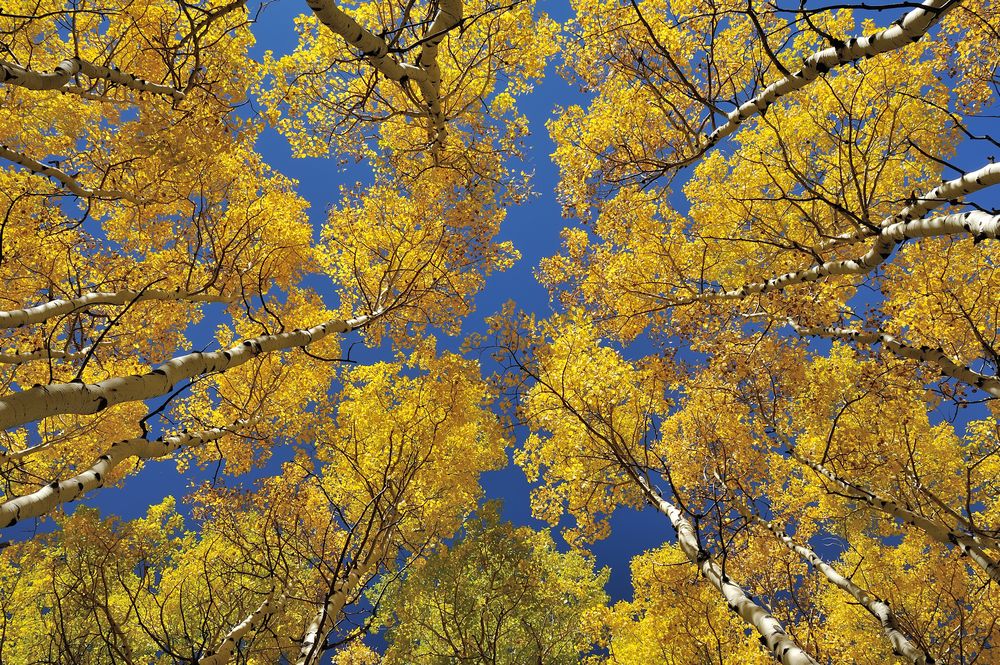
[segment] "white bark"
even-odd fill
[[[196,352],[176,357],[148,372],[127,377],[115,377],[93,384],[78,382],[37,385],[29,389],[8,395],[0,400],[0,429],[6,429],[59,414],[93,414],[120,403],[146,400],[167,394],[181,381],[206,374],[223,372],[243,364],[263,353],[303,347],[337,333],[345,333],[361,327],[379,315],[375,313],[346,320],[332,320],[310,328],[252,338],[228,349],[206,353]]]
[[[228,665],[239,643],[246,634],[256,630],[276,611],[284,604],[286,596],[282,595],[275,600],[273,592],[247,617],[227,634],[214,653],[199,660],[197,665]]]
[[[831,69],[865,58],[870,58],[902,47],[921,38],[945,13],[958,4],[955,0],[926,0],[919,8],[913,9],[889,27],[875,32],[871,36],[852,37],[842,46],[830,47],[817,52],[805,59],[801,68],[771,84],[753,98],[728,114],[725,122],[721,124],[708,135],[704,145],[706,150],[735,132],[743,121],[758,114],[764,113],[769,106],[780,98],[805,87],[809,83]]]
[[[117,190],[93,189],[85,187],[74,177],[62,170],[42,163],[22,153],[10,149],[0,143],[0,156],[31,171],[36,174],[52,178],[72,193],[81,198],[124,199],[134,203],[141,203],[138,198],[128,193]]]
[[[363,580],[370,574],[375,573],[386,555],[390,541],[387,534],[382,533],[376,536],[378,540],[367,556],[359,563],[352,565],[343,581],[335,583],[333,591],[321,605],[307,627],[295,665],[317,665],[322,655],[326,637],[335,626],[340,614]]]
[[[0,505],[0,529],[12,526],[22,519],[44,516],[60,505],[76,500],[85,493],[102,486],[113,470],[129,458],[152,459],[163,457],[172,453],[184,446],[194,447],[218,440],[232,430],[224,428],[212,428],[204,431],[184,433],[154,440],[135,438],[115,442],[106,454],[102,455],[89,469],[66,480],[52,482],[30,494],[6,501]],[[240,427],[244,421],[238,421],[233,427]],[[0,456],[1,462],[8,456]]]
[[[56,359],[68,361],[78,360],[84,358],[90,351],[92,347],[85,347],[79,351],[69,352],[57,349],[47,348],[41,348],[28,352],[0,353],[0,364],[21,364],[40,359]]]
[[[940,207],[946,203],[993,185],[1000,184],[1000,164],[989,164],[975,171],[967,173],[956,179],[945,182],[914,200],[896,214],[884,219],[878,229],[864,228],[823,241],[820,245],[820,250],[826,250],[841,244],[856,242],[881,234],[882,230],[901,222],[910,221],[921,218],[929,212]]]
[[[866,254],[856,259],[828,261],[808,268],[779,275],[762,282],[747,284],[735,290],[706,291],[698,295],[699,299],[739,299],[758,294],[781,290],[790,285],[813,282],[831,275],[862,275],[870,272],[886,261],[898,245],[912,239],[971,234],[976,242],[1000,237],[1000,215],[992,215],[977,211],[910,221],[899,221],[882,228],[871,248]]]
[[[410,80],[418,81],[426,77],[426,73],[414,65],[398,62],[388,54],[389,48],[387,42],[359,24],[356,20],[336,6],[333,0],[308,0],[307,3],[322,23],[332,31],[342,37],[348,45],[360,51],[374,67],[388,79],[401,83]]]
[[[1000,582],[1000,563],[985,553],[974,537],[954,529],[947,525],[927,518],[898,504],[894,501],[882,497],[854,483],[843,480],[832,471],[821,464],[809,460],[798,453],[794,448],[790,448],[790,455],[799,462],[807,466],[836,486],[839,492],[864,502],[872,508],[919,529],[935,540],[946,545],[951,544],[958,548],[960,552],[967,556],[986,572],[994,581]]]
[[[677,532],[679,545],[690,561],[697,566],[702,575],[723,595],[729,608],[760,634],[762,643],[777,660],[785,665],[819,665],[816,661],[787,634],[781,623],[764,608],[753,601],[742,588],[724,573],[722,568],[712,557],[710,553],[700,547],[697,535],[690,522],[677,507],[654,490],[639,476],[635,476],[642,487],[644,493],[657,509],[669,519]]]
[[[945,503],[929,488],[925,486],[916,478],[909,474],[911,482],[917,490],[929,498],[936,505],[956,521],[962,528],[966,529],[976,544],[981,546],[1000,550],[1000,539],[990,535],[977,526],[968,518]]]
[[[427,114],[433,125],[432,135],[437,148],[445,133],[445,119],[441,103],[441,72],[437,60],[438,46],[448,32],[461,23],[463,16],[463,5],[461,0],[441,0],[437,13],[421,42],[422,48],[416,66],[398,61],[388,54],[389,47],[386,41],[365,28],[335,4],[333,0],[306,0],[309,6],[324,25],[344,39],[347,44],[361,52],[373,67],[387,78],[405,87],[408,81],[414,82],[419,89],[427,107]]]
[[[440,89],[441,85],[441,71],[437,60],[438,46],[448,31],[459,25],[463,18],[463,0],[440,0],[438,11],[422,42],[422,49],[417,63],[427,74],[426,80],[417,82],[426,103],[434,126],[434,135],[435,147],[439,146],[445,132],[445,118],[441,103]]]
[[[152,301],[199,302],[214,302],[229,303],[234,301],[235,297],[208,294],[152,289],[141,291],[125,290],[114,292],[91,292],[72,299],[59,299],[23,309],[4,311],[0,311],[0,328],[15,328],[43,322],[51,318],[66,315],[84,307],[100,305],[123,305],[134,302]]]
[[[746,520],[758,523],[769,531],[790,550],[794,552],[826,577],[829,582],[848,593],[863,607],[878,620],[886,637],[892,646],[893,653],[903,658],[914,665],[928,665],[936,661],[916,646],[900,629],[888,603],[876,597],[841,574],[809,548],[796,542],[784,529],[775,523],[766,521],[758,515],[753,514],[737,501],[737,508]]]
[[[789,319],[790,324],[798,334],[856,342],[869,345],[880,344],[897,356],[922,362],[932,362],[939,366],[942,374],[951,377],[978,388],[994,397],[1000,398],[1000,378],[984,375],[957,363],[947,356],[941,348],[932,348],[925,346],[919,348],[901,343],[893,336],[882,333],[867,333],[855,329],[832,327],[831,328],[802,326]]]
[[[75,56],[62,61],[51,73],[36,72],[6,61],[0,61],[0,82],[35,90],[49,90],[76,91],[70,83],[74,76],[81,74],[93,79],[101,79],[132,90],[171,97],[176,102],[182,101],[185,96],[183,91],[166,85],[156,84],[118,70],[95,64]]]
[[[363,576],[367,571],[367,567],[363,566],[351,569],[343,583],[339,584],[333,593],[321,607],[314,616],[307,627],[300,652],[296,660],[296,665],[318,665],[322,652],[322,647],[327,635]]]

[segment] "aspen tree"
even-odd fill
[[[416,375],[404,376],[402,364],[376,364],[351,371],[340,398],[318,406],[322,416],[312,423],[314,459],[301,452],[277,474],[261,479],[252,493],[228,487],[202,487],[194,497],[198,530],[189,530],[170,499],[151,509],[144,521],[101,520],[94,511],[83,510],[62,519],[64,528],[38,542],[19,543],[3,555],[13,566],[41,562],[24,585],[14,576],[4,575],[5,595],[34,609],[5,621],[5,661],[20,662],[46,650],[54,654],[81,654],[92,646],[112,661],[167,662],[167,658],[220,665],[243,657],[272,662],[282,657],[316,664],[339,638],[352,638],[346,628],[357,616],[344,616],[374,578],[394,570],[401,555],[404,561],[454,533],[479,498],[478,475],[501,462],[504,441],[498,425],[486,407],[487,392],[473,363],[446,354],[438,356],[425,344],[412,361]],[[101,612],[99,640],[91,635],[91,612]],[[44,635],[30,629],[32,620],[53,627]]]
[[[589,540],[608,536],[607,524],[600,517],[612,513],[618,504],[635,505],[650,504],[666,518],[676,533],[679,548],[708,584],[717,589],[719,601],[759,634],[760,645],[780,663],[818,663],[789,633],[782,622],[735,580],[719,561],[684,510],[654,487],[652,476],[669,477],[669,467],[650,435],[655,420],[669,410],[662,398],[663,378],[654,364],[639,367],[629,364],[611,349],[598,345],[595,328],[577,316],[535,325],[529,318],[520,327],[496,319],[497,352],[512,368],[511,386],[524,386],[518,416],[533,432],[517,458],[531,481],[542,481],[531,497],[535,514],[555,524],[563,514],[572,515],[581,527],[570,532],[574,539]]]
[[[579,552],[559,553],[550,534],[499,522],[499,504],[487,504],[474,519],[466,520],[457,540],[446,548],[442,546],[404,574],[401,580],[389,588],[386,598],[388,634],[387,663],[430,663],[450,659],[510,663],[538,662],[575,663],[593,647],[606,597],[601,585],[607,580],[607,571],[595,572],[592,559]]]
[[[306,412],[334,380],[336,365],[351,360],[331,337],[350,336],[376,346],[387,333],[394,343],[417,343],[428,327],[454,332],[489,273],[509,267],[518,255],[509,243],[495,241],[508,206],[525,198],[528,176],[509,165],[527,130],[515,102],[541,75],[557,26],[525,4],[413,8],[389,3],[360,11],[358,21],[333,3],[303,7],[302,22],[327,17],[320,34],[304,34],[298,54],[256,63],[248,58],[255,8],[234,2],[116,4],[76,11],[52,5],[6,7],[2,27],[12,40],[2,65],[8,131],[0,139],[11,166],[2,172],[6,202],[2,259],[4,264],[2,378],[3,476],[12,525],[18,514],[38,516],[110,479],[115,483],[140,466],[121,463],[181,453],[182,462],[229,455],[230,472],[241,473],[269,457],[262,442]],[[420,108],[414,115],[351,118],[363,136],[381,133],[384,148],[356,145],[347,151],[371,159],[375,184],[345,188],[317,245],[295,184],[268,166],[253,147],[264,123],[234,114],[254,88],[270,122],[297,144],[300,131],[286,122],[323,100],[300,86],[364,86],[394,62],[408,72],[406,80],[391,80],[394,100]],[[170,440],[175,430],[208,431],[254,421],[246,437],[211,437],[211,447],[146,444],[151,430]],[[187,334],[205,313],[222,314],[215,345],[199,350]],[[385,53],[352,63],[356,34],[343,41],[345,24],[383,43]],[[305,56],[346,67],[346,78],[298,75]],[[332,279],[337,301],[325,305],[301,280],[320,273]],[[265,389],[287,396],[282,405],[262,406]],[[42,131],[21,131],[28,107]],[[389,21],[378,38],[366,26],[382,17]],[[408,49],[418,50],[415,65],[404,62]],[[416,18],[423,10],[434,11],[429,24]]]

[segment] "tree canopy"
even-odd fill
[[[251,2],[247,0],[13,0],[0,8],[0,656],[2,664],[289,663],[689,664],[1000,663],[1000,163],[1000,7],[995,0],[812,3],[775,0],[392,0]],[[322,200],[294,174],[304,169],[321,185]],[[642,537],[623,523],[638,512]]]

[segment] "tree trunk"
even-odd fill
[[[1000,215],[992,215],[977,211],[973,211],[924,220],[902,221],[883,227],[872,247],[864,256],[854,259],[828,261],[808,268],[779,275],[762,282],[747,284],[738,289],[709,291],[699,294],[698,298],[706,300],[725,299],[741,299],[752,295],[781,290],[790,285],[812,282],[831,275],[863,275],[873,270],[887,260],[897,246],[911,239],[971,234],[975,242],[1000,237]]]
[[[870,507],[918,528],[933,539],[945,545],[953,545],[985,571],[995,581],[1000,583],[1000,564],[983,551],[982,547],[975,541],[975,537],[961,532],[905,508],[891,500],[883,498],[860,486],[842,479],[821,464],[808,460],[797,452],[794,448],[790,448],[790,455],[794,458],[834,484],[840,492],[849,496],[867,503]]]
[[[232,296],[215,295],[204,293],[191,293],[175,290],[146,289],[142,291],[126,290],[114,292],[91,292],[72,299],[59,299],[31,307],[16,310],[0,311],[0,328],[15,328],[40,323],[54,317],[63,316],[85,307],[100,305],[123,305],[135,302],[152,301],[196,302],[214,302],[229,303],[237,299]]]
[[[940,366],[942,374],[957,379],[982,390],[994,397],[1000,398],[1000,379],[979,373],[957,363],[943,353],[943,349],[924,346],[919,348],[901,343],[893,336],[882,333],[867,333],[854,329],[831,327],[833,328],[801,326],[793,321],[789,320],[794,330],[801,335],[817,336],[829,339],[837,339],[871,345],[880,344],[897,356],[922,362],[932,362]]]
[[[214,653],[199,660],[197,665],[228,665],[241,639],[248,633],[256,630],[276,611],[284,604],[285,598],[282,594],[276,601],[271,593],[253,612],[227,634]]]
[[[763,112],[778,99],[802,88],[824,73],[839,66],[865,58],[870,58],[899,48],[918,40],[949,10],[959,3],[955,0],[927,0],[918,8],[914,9],[887,28],[879,30],[869,36],[850,37],[844,45],[830,47],[817,52],[805,59],[801,68],[771,84],[755,97],[728,114],[726,120],[712,131],[706,139],[706,149],[735,132],[743,121]]]
[[[103,79],[120,86],[140,92],[147,92],[171,97],[176,102],[182,101],[186,95],[182,91],[166,85],[155,84],[119,70],[95,64],[76,56],[62,61],[51,73],[36,72],[6,61],[0,61],[0,82],[35,90],[59,90],[68,85],[74,76],[81,74],[93,79]]]
[[[0,504],[0,528],[11,527],[21,519],[44,516],[60,505],[77,499],[85,493],[102,486],[111,472],[124,461],[130,458],[153,459],[169,455],[183,446],[194,447],[220,439],[231,430],[223,428],[214,428],[203,431],[188,432],[156,440],[137,438],[118,441],[87,470],[67,480],[53,482],[31,493]],[[244,421],[236,421],[234,428],[243,425]]]
[[[381,311],[347,320],[332,320],[310,328],[252,338],[226,350],[204,353],[198,352],[176,357],[149,372],[125,377],[116,377],[93,384],[77,383],[60,383],[36,386],[0,399],[0,429],[6,429],[60,414],[94,414],[119,403],[145,400],[168,394],[180,381],[211,373],[219,373],[241,365],[263,353],[303,347],[325,338],[334,333],[345,333],[361,327],[377,317]]]
[[[863,607],[878,620],[886,637],[892,646],[893,652],[914,665],[927,665],[936,662],[920,649],[899,629],[889,604],[866,591],[838,572],[809,548],[798,543],[774,522],[769,522],[755,514],[751,514],[749,510],[738,501],[736,501],[738,511],[749,521],[756,522],[768,530],[784,545],[822,573],[829,582],[848,593]]]
[[[650,487],[642,477],[635,476],[648,500],[663,514],[667,516],[677,532],[679,545],[690,561],[697,566],[702,575],[723,595],[729,608],[760,634],[761,642],[776,659],[785,665],[819,665],[816,661],[787,634],[781,623],[764,608],[753,601],[740,586],[729,578],[708,551],[701,548],[695,531],[690,522],[676,506]]]

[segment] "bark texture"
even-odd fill
[[[182,101],[185,96],[184,92],[170,86],[153,83],[111,67],[98,65],[78,57],[73,57],[64,60],[57,65],[52,72],[44,73],[34,71],[6,61],[0,61],[0,82],[35,90],[71,90],[70,83],[74,77],[81,74],[92,79],[101,79],[132,90],[171,97],[176,102]]]
[[[923,362],[931,362],[939,366],[942,374],[979,388],[994,397],[1000,398],[1000,378],[979,373],[957,363],[947,356],[941,348],[932,348],[927,346],[915,347],[900,342],[893,336],[882,333],[867,333],[855,329],[835,327],[802,326],[793,321],[789,321],[795,331],[801,335],[815,336],[830,339],[837,339],[871,345],[880,344],[896,356]]]
[[[761,642],[776,659],[785,665],[819,665],[816,661],[789,636],[780,622],[765,608],[753,601],[742,587],[729,578],[708,551],[702,548],[694,528],[679,508],[656,492],[640,477],[645,496],[658,510],[668,518],[677,532],[679,545],[689,560],[696,565],[701,573],[724,597],[730,610],[737,614],[760,634]]]
[[[276,611],[284,604],[285,599],[283,595],[275,599],[273,592],[247,617],[227,634],[214,653],[199,660],[197,665],[228,665],[239,643],[247,634],[257,630]]]
[[[774,522],[770,522],[751,512],[737,500],[737,508],[747,521],[759,524],[770,532],[784,545],[821,573],[829,582],[849,594],[879,622],[886,637],[895,653],[913,665],[928,665],[935,662],[933,658],[917,647],[906,634],[901,631],[888,603],[876,597],[841,574],[809,548],[796,542],[784,529]]]
[[[163,457],[183,447],[195,447],[219,439],[232,430],[224,428],[212,428],[207,430],[183,433],[154,440],[135,438],[118,441],[88,469],[66,480],[55,481],[31,493],[0,504],[0,527],[4,528],[12,526],[22,519],[45,516],[59,506],[77,499],[87,492],[102,486],[113,470],[123,462],[131,458],[152,459]],[[234,427],[242,426],[243,422],[237,422]]]
[[[8,160],[23,167],[36,174],[51,178],[58,182],[66,189],[75,195],[82,198],[117,199],[123,199],[135,203],[141,202],[137,197],[122,191],[97,188],[93,189],[84,186],[74,177],[60,169],[43,163],[29,156],[0,144],[0,157]]]
[[[320,606],[306,629],[300,652],[294,665],[319,665],[327,635],[334,629],[340,614],[351,597],[358,589],[362,581],[369,575],[375,573],[387,553],[389,544],[388,534],[382,533],[377,536],[378,540],[367,556],[359,562],[352,565],[343,580],[335,584],[333,591]]]
[[[861,257],[853,259],[828,261],[805,269],[782,274],[761,282],[747,284],[735,290],[706,291],[698,296],[704,299],[739,299],[758,294],[781,290],[790,285],[812,282],[833,275],[864,275],[885,262],[899,245],[913,239],[970,234],[976,242],[1000,237],[1000,216],[977,211],[937,217],[925,220],[899,221],[882,228],[869,251]]]
[[[742,122],[753,116],[764,113],[768,107],[780,98],[805,87],[809,83],[831,69],[866,58],[870,58],[899,48],[918,40],[952,8],[959,3],[955,0],[926,0],[921,6],[910,11],[889,27],[879,30],[868,36],[852,37],[840,46],[832,46],[815,53],[804,60],[801,68],[767,86],[763,91],[728,114],[725,121],[716,127],[707,137],[705,144],[706,150],[736,131]]]
[[[326,27],[343,38],[347,44],[361,52],[375,69],[387,78],[406,88],[408,82],[416,83],[426,106],[427,117],[433,122],[431,132],[434,149],[438,148],[444,136],[446,120],[441,101],[441,71],[438,62],[438,46],[448,32],[460,24],[463,19],[463,5],[461,0],[442,0],[431,24],[420,41],[421,49],[416,65],[398,61],[389,54],[389,45],[385,40],[362,26],[352,17],[337,6],[333,0],[308,0],[307,4]]]
[[[807,466],[836,487],[838,492],[863,502],[872,508],[919,529],[938,542],[955,546],[983,570],[994,581],[1000,582],[1000,564],[985,552],[974,536],[962,532],[905,508],[894,501],[882,497],[855,483],[844,480],[823,465],[812,461],[799,454],[795,449],[791,447],[790,455],[799,462]]]
[[[205,353],[197,352],[176,357],[148,372],[127,377],[116,377],[92,384],[78,382],[37,385],[29,389],[9,395],[0,401],[0,429],[6,429],[56,415],[65,414],[95,414],[108,407],[125,402],[142,401],[167,394],[181,381],[207,374],[222,372],[241,365],[263,353],[303,347],[337,333],[346,333],[361,327],[378,316],[374,313],[347,320],[332,320],[310,328],[252,338],[228,349]]]
[[[841,244],[856,242],[881,234],[882,230],[899,222],[910,221],[921,218],[931,211],[969,194],[974,193],[984,188],[1000,183],[1000,164],[989,164],[974,171],[964,174],[960,177],[946,182],[924,194],[913,199],[909,204],[894,215],[884,219],[877,228],[867,227],[831,238],[821,243],[820,249],[825,250]]]
[[[60,349],[44,348],[35,349],[29,352],[0,353],[0,364],[21,364],[41,359],[50,360],[56,360],[73,361],[83,359],[90,351],[92,347],[86,347],[80,350],[68,352]]]
[[[0,311],[0,328],[15,328],[40,323],[52,318],[66,315],[86,307],[100,305],[123,305],[135,302],[151,301],[198,302],[214,302],[229,303],[235,301],[234,297],[199,293],[152,289],[147,289],[142,291],[125,290],[114,292],[97,292],[87,293],[73,299],[57,299],[35,306],[16,310]]]

